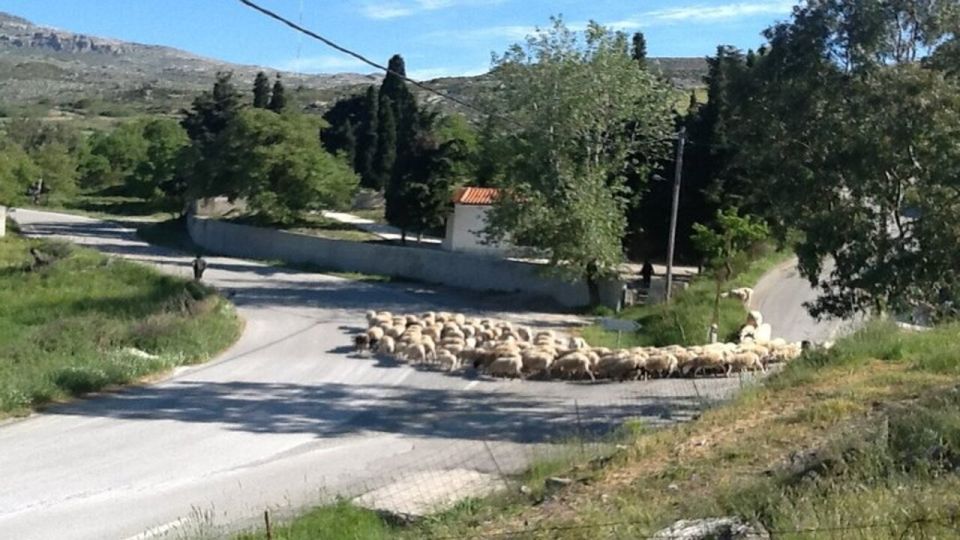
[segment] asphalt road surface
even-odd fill
[[[552,441],[580,432],[605,430],[629,417],[641,417],[652,423],[683,420],[696,413],[707,400],[727,396],[741,385],[737,378],[696,381],[677,379],[629,383],[583,383],[491,380],[471,375],[454,375],[350,355],[350,334],[363,326],[363,312],[371,308],[405,312],[445,309],[497,315],[479,296],[416,285],[364,283],[234,259],[213,257],[204,279],[229,294],[247,324],[241,340],[218,358],[201,366],[182,368],[161,382],[57,406],[28,418],[0,424],[0,539],[90,539],[176,537],[212,526],[248,523],[268,508],[295,509],[341,492],[353,496],[393,489],[393,498],[456,496],[466,471],[492,475],[516,470]],[[12,215],[27,234],[64,239],[153,265],[185,277],[190,274],[190,257],[143,243],[128,229],[113,222],[17,209]],[[562,326],[565,317],[520,313],[530,325]],[[780,301],[781,310],[797,309]]]
[[[855,329],[862,322],[860,318],[855,320],[828,319],[819,321],[810,316],[802,304],[816,300],[817,294],[806,279],[800,276],[795,258],[781,264],[763,276],[755,286],[750,308],[761,311],[765,323],[770,323],[773,337],[781,337],[789,341],[799,341],[808,340],[818,343],[832,340]],[[832,270],[832,262],[823,269],[826,274]]]

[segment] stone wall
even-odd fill
[[[188,222],[189,234],[195,243],[210,252],[244,258],[279,260],[291,263],[312,264],[324,269],[399,277],[423,282],[481,291],[518,292],[549,298],[566,307],[586,306],[589,300],[587,288],[583,282],[569,282],[543,275],[543,265],[479,255],[424,248],[375,243],[364,243],[327,239],[284,231],[241,225],[203,217],[189,217]],[[621,281],[609,281],[600,288],[603,303],[612,307],[616,305],[622,288]]]

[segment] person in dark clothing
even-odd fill
[[[207,263],[200,254],[197,254],[195,258],[192,263],[194,278],[196,281],[200,281],[207,266]]]
[[[641,275],[643,288],[648,289],[650,288],[652,277],[654,273],[654,269],[652,265],[649,260],[645,260],[640,273]]]

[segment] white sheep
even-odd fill
[[[553,371],[558,372],[562,375],[577,376],[587,375],[592,380],[596,380],[591,368],[592,363],[591,358],[584,352],[579,351],[569,353],[557,359],[553,364]]]
[[[766,371],[758,354],[754,352],[745,351],[732,354],[727,356],[726,361],[727,366],[726,373],[728,377],[734,370],[738,371],[747,370],[755,370]]]
[[[487,373],[492,376],[498,376],[511,377],[515,376],[521,378],[523,377],[522,371],[523,365],[522,358],[518,355],[512,355],[510,356],[504,356],[495,358],[486,368]]]
[[[376,349],[378,353],[388,355],[393,355],[396,349],[395,348],[396,346],[394,338],[388,336],[384,336],[379,342]]]
[[[440,349],[436,354],[436,361],[444,370],[453,371],[459,367],[459,361],[457,355],[450,351],[445,349]]]
[[[753,295],[753,289],[746,287],[739,288],[733,289],[721,295],[721,296],[725,298],[730,297],[734,297],[740,300],[745,306],[749,306],[751,300]]]

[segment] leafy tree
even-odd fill
[[[372,85],[367,88],[364,98],[363,113],[359,126],[359,132],[357,138],[357,153],[354,168],[360,176],[362,186],[370,188],[380,188],[383,184],[378,184],[375,171],[376,155],[378,144],[378,102],[377,89]]]
[[[457,166],[465,161],[465,142],[453,136],[445,139],[439,133],[438,124],[440,120],[436,113],[424,110],[420,110],[415,139],[408,152],[397,160],[394,180],[387,191],[387,218],[390,223],[401,228],[403,242],[408,231],[416,232],[419,240],[423,232],[440,229],[449,212],[452,186],[457,174]]]
[[[797,246],[801,272],[822,294],[809,307],[814,315],[846,316],[856,312],[902,310],[920,303],[938,303],[942,291],[957,291],[958,276],[955,246],[960,242],[955,165],[959,157],[952,126],[960,125],[960,90],[946,62],[954,39],[946,24],[952,3],[909,1],[884,3],[849,0],[811,3],[795,10],[792,20],[774,26],[766,32],[768,44],[752,62],[753,94],[736,109],[730,137],[741,145],[736,161],[757,181],[750,194],[782,238],[792,228],[799,231]]]
[[[326,150],[333,154],[344,152],[350,157],[350,163],[353,164],[358,151],[357,133],[358,125],[362,122],[366,115],[364,108],[366,104],[364,96],[354,95],[337,101],[323,116],[328,125],[321,133],[321,140]]]
[[[185,131],[176,121],[168,119],[155,119],[147,123],[143,128],[143,135],[146,145],[145,157],[138,165],[129,184],[131,192],[143,197],[168,202],[167,207],[172,210],[181,210],[184,206],[183,194],[185,187],[182,177],[184,173],[181,168],[182,154],[189,141]]]
[[[632,41],[631,55],[641,68],[646,69],[647,53],[647,48],[645,36],[642,32],[637,32],[633,34]]]
[[[45,144],[33,153],[33,160],[39,170],[39,174],[43,181],[43,190],[59,198],[69,197],[74,194],[77,187],[78,163],[67,147],[60,143],[53,143]]]
[[[454,182],[476,184],[479,146],[479,135],[477,131],[462,114],[448,114],[437,119],[433,132],[439,144],[456,141],[457,151],[451,154],[450,169],[449,173],[452,177]]]
[[[91,136],[89,157],[81,163],[81,184],[88,188],[98,188],[123,185],[130,180],[136,168],[146,157],[147,144],[143,137],[143,122],[125,122],[109,133],[96,133]]]
[[[376,181],[375,185],[379,188],[388,187],[392,176],[397,155],[397,131],[393,105],[389,98],[381,95],[378,108],[378,120],[377,145],[374,160],[374,168]]]
[[[357,184],[357,179],[348,164],[324,151],[317,141],[318,123],[304,115],[278,115],[258,109],[240,111],[221,136],[221,164],[231,184],[224,186],[226,192],[246,199],[250,208],[264,219],[273,222],[290,223],[304,211],[341,207],[348,204]]]
[[[745,269],[749,262],[751,249],[768,236],[766,224],[761,220],[751,215],[741,216],[736,208],[732,208],[717,212],[713,226],[709,227],[698,223],[693,225],[693,241],[706,260],[706,267],[716,282],[714,308],[712,323],[719,324],[719,310],[721,294],[727,282],[737,274]]]
[[[270,101],[271,91],[268,75],[261,71],[257,73],[254,81],[253,92],[253,107],[263,109],[268,107]]]
[[[212,91],[203,93],[194,100],[190,110],[185,111],[181,124],[190,139],[193,147],[188,179],[189,189],[194,196],[207,196],[229,194],[222,187],[230,184],[230,179],[224,177],[220,162],[218,139],[242,108],[240,95],[232,84],[230,73],[223,72],[218,74]]]
[[[280,75],[278,73],[273,87],[271,97],[267,108],[276,113],[281,113],[286,108],[287,102],[285,94],[285,89],[282,83]]]
[[[28,189],[34,184],[41,174],[40,170],[25,150],[17,144],[11,141],[0,139],[0,203],[9,204],[15,204],[23,200]]]
[[[625,212],[630,192],[624,180],[628,173],[647,179],[653,164],[663,158],[669,147],[671,98],[669,89],[646,70],[638,70],[628,51],[626,35],[609,31],[594,22],[588,26],[583,43],[556,18],[552,28],[527,38],[526,44],[514,46],[495,60],[494,76],[500,118],[510,119],[501,125],[504,177],[501,194],[489,215],[486,237],[541,249],[552,265],[570,276],[586,279],[593,303],[599,300],[599,280],[616,274],[623,259],[622,243],[626,223]]]

